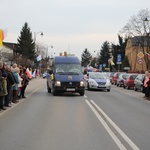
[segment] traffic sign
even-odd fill
[[[142,64],[143,62],[142,58],[141,60],[140,58],[138,61],[139,64]]]
[[[117,64],[122,64],[122,55],[121,54],[117,54]]]
[[[136,55],[140,58],[141,58],[145,55],[141,52],[140,52]]]

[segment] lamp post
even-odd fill
[[[145,32],[146,36],[145,34],[146,40],[146,55],[147,53],[146,62],[146,68],[149,69],[150,69],[149,61],[148,57],[149,59],[150,49],[150,43],[149,45],[150,40],[149,35],[150,31],[150,27],[148,18],[146,17],[144,20],[144,28]],[[147,30],[148,28],[148,32]]]
[[[36,37],[39,33],[42,37],[44,35],[43,32],[39,31],[40,32],[35,33],[37,32],[34,32],[34,43],[36,41]]]
[[[53,45],[47,45],[47,47],[46,58],[48,57],[48,49],[49,47],[53,48]]]
[[[36,47],[36,42],[35,44],[36,40],[36,37],[39,33],[42,37],[44,35],[43,32],[39,31],[40,32],[35,33],[37,32],[34,32],[34,37],[35,49]],[[39,74],[41,77],[41,68],[42,64],[41,63],[41,59],[38,64],[39,70]],[[38,52],[38,49],[37,50]]]

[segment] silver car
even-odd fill
[[[142,91],[143,89],[143,81],[145,74],[140,74],[135,78],[134,83],[134,90],[137,91],[137,90]]]
[[[102,73],[98,72],[88,72],[87,75],[87,77],[85,85],[88,90],[97,89],[101,90],[105,90],[110,91],[111,87],[110,79],[103,75]]]

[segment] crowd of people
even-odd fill
[[[11,66],[2,62],[0,62],[0,111],[2,110],[6,110],[7,108],[12,106],[12,104],[18,103],[20,98],[26,98],[25,93],[26,88],[29,83],[30,79],[27,72],[27,68],[25,67],[19,66],[16,64],[14,64]]]

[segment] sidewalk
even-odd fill
[[[46,86],[46,79],[44,79],[41,77],[36,77],[38,78],[34,78],[30,80],[29,84],[26,89],[25,94],[26,97],[28,98],[29,95],[33,93],[33,92],[37,90],[43,86],[43,87]],[[0,116],[11,109],[12,108],[16,106],[24,100],[25,99],[20,99],[18,103],[12,105],[12,107],[7,107],[7,109],[5,110],[1,110],[0,112]]]
[[[43,79],[42,77],[39,77],[31,79],[28,86],[27,87],[25,92],[25,96],[29,95],[29,94],[40,87],[45,85],[46,87],[46,79]]]

